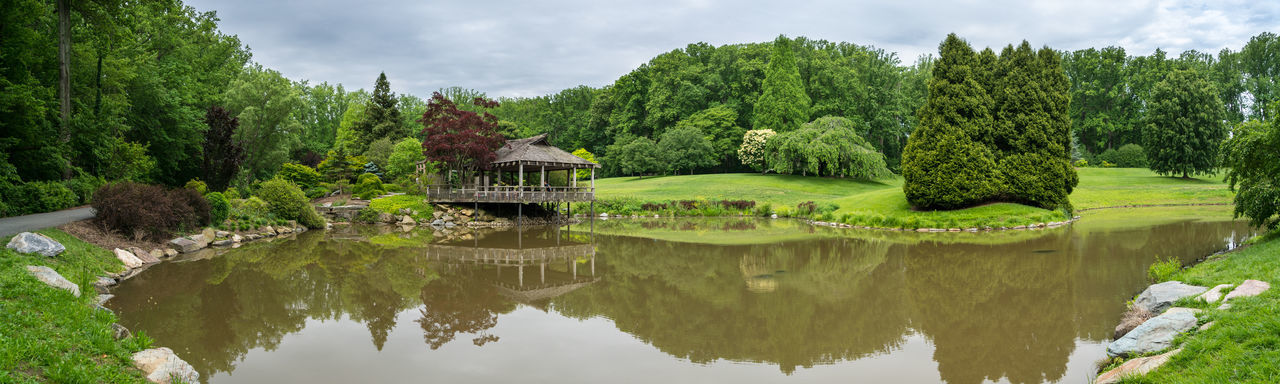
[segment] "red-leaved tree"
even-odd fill
[[[465,181],[474,171],[487,169],[496,158],[496,150],[505,145],[505,140],[498,130],[498,118],[487,112],[478,113],[458,109],[453,102],[438,92],[434,92],[422,118],[416,121],[423,124],[423,152],[428,160],[442,163],[449,170],[459,171]],[[498,106],[497,102],[477,97],[472,103],[481,108],[493,108]]]

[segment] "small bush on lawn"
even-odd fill
[[[170,190],[160,186],[127,182],[104,185],[95,192],[92,206],[96,212],[95,221],[104,228],[137,238],[149,238],[153,240],[162,241],[170,237],[174,231],[195,229],[210,223],[210,204],[194,189],[183,188]]]
[[[211,192],[205,195],[205,199],[208,201],[210,208],[210,219],[212,224],[219,227],[228,217],[230,209],[230,205],[224,194],[217,192]]]
[[[309,200],[299,187],[291,182],[280,178],[276,178],[261,183],[257,192],[257,196],[267,203],[268,210],[278,218],[284,220],[295,220],[300,224],[309,228],[320,228],[324,226],[324,221],[311,205]]]
[[[1136,144],[1127,144],[1117,149],[1109,149],[1097,156],[1097,159],[1113,164],[1117,167],[1128,168],[1144,168],[1148,166],[1148,162],[1147,157],[1143,148]]]
[[[359,198],[367,200],[385,193],[381,188],[382,184],[380,178],[376,175],[372,173],[364,173],[359,176],[357,183],[353,189],[353,194]]]
[[[421,196],[405,195],[396,195],[375,199],[370,202],[369,209],[375,211],[375,220],[377,212],[382,212],[399,215],[401,209],[409,209],[417,213],[411,216],[416,219],[423,219],[431,217],[434,210],[433,206],[426,202],[425,198]]]
[[[326,196],[328,194],[328,190],[322,187],[317,187],[308,188],[305,193],[306,197],[310,199],[314,199]]]

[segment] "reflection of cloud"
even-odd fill
[[[475,88],[494,96],[537,96],[580,85],[604,86],[658,54],[701,41],[715,45],[768,41],[779,34],[874,45],[897,53],[908,62],[924,53],[934,53],[944,34],[956,31],[977,46],[1001,47],[1027,38],[1033,45],[1067,49],[1120,45],[1133,53],[1148,53],[1159,47],[1176,54],[1191,48],[1212,53],[1224,47],[1239,48],[1252,36],[1276,25],[1279,2],[1234,0],[1206,3],[1178,0],[1107,1],[1097,0],[1027,2],[1015,0],[974,2],[878,1],[826,1],[794,2],[701,0],[660,5],[638,0],[602,2],[419,2],[404,0],[353,3],[348,1],[269,2],[253,0],[189,0],[200,11],[217,10],[223,31],[237,35],[254,50],[254,59],[293,78],[343,83],[348,89],[369,88],[379,71],[386,71],[395,91],[424,96],[436,89],[451,86]]]

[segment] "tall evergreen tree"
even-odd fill
[[[1210,174],[1215,171],[1219,147],[1226,135],[1223,119],[1223,107],[1216,90],[1203,74],[1190,70],[1175,70],[1164,80],[1155,85],[1143,129],[1144,148],[1147,152],[1151,170],[1163,175],[1180,175],[1184,178],[1199,174]]]
[[[235,132],[240,125],[238,119],[225,109],[218,106],[213,106],[208,109],[205,118],[205,122],[208,127],[203,145],[203,177],[211,191],[224,191],[240,169],[240,165],[244,158],[241,146],[234,140]]]
[[[390,90],[389,82],[384,72],[378,76],[373,92],[365,107],[363,119],[357,123],[355,127],[365,147],[374,141],[384,138],[396,141],[409,135],[401,117],[401,113],[397,107],[397,98]]]
[[[754,130],[771,129],[777,132],[785,132],[797,129],[809,120],[810,99],[805,90],[791,46],[791,40],[782,35],[773,42],[773,49],[762,86],[762,93],[754,107]]]
[[[971,46],[954,34],[949,34],[940,46],[940,58],[935,64],[929,84],[929,97],[919,116],[919,124],[910,137],[903,153],[902,171],[905,180],[904,191],[909,202],[916,207],[931,209],[951,209],[994,198],[1001,189],[994,171],[996,167],[990,150],[971,137],[970,133],[983,131],[993,123],[991,112],[992,100],[978,80],[980,76],[975,69],[979,61]]]

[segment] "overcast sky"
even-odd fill
[[[1188,1],[1184,0],[958,1],[726,1],[509,1],[319,0],[297,1],[249,0],[186,0],[199,11],[216,10],[223,32],[236,35],[251,48],[254,60],[293,79],[344,84],[348,89],[371,88],[379,71],[386,71],[394,91],[426,97],[434,90],[451,85],[477,89],[491,96],[539,96],[579,85],[604,86],[658,54],[701,41],[716,45],[768,41],[780,34],[871,45],[895,52],[908,64],[921,54],[934,53],[946,33],[955,32],[977,47],[997,47],[1027,39],[1034,45],[1070,50],[1118,44],[1132,54],[1148,54],[1158,47],[1175,55],[1190,48],[1215,53],[1223,48],[1239,49],[1252,36],[1265,31],[1280,32],[1280,0]]]

